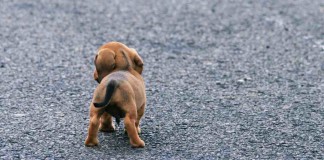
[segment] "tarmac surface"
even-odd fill
[[[0,0],[0,159],[324,159],[324,153],[324,28],[324,0],[284,0],[264,1],[240,0],[236,1],[218,0],[195,1],[191,0],[142,1],[66,0],[49,1],[43,0],[30,1],[8,0]],[[146,147],[142,149],[131,148],[122,122],[115,133],[99,133],[99,147],[89,148],[84,146],[89,119],[89,106],[96,83],[93,79],[93,59],[99,46],[110,41],[119,41],[138,50],[145,62],[144,77],[146,84],[148,105],[141,124],[142,130],[141,138],[146,142]]]

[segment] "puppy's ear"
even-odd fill
[[[95,80],[99,83],[98,79],[99,79],[97,70],[96,67],[93,74],[94,80]],[[96,64],[96,62],[98,55],[96,55],[94,61],[95,66]]]
[[[144,63],[142,59],[139,55],[135,49],[131,48],[130,48],[134,54],[133,54],[134,56],[133,61],[135,65],[134,69],[140,74],[142,74]]]
[[[93,77],[94,75],[94,80],[96,80],[99,84],[99,79],[97,70],[95,68],[94,72]]]
[[[98,55],[97,53],[94,60],[94,64],[96,64],[96,60],[97,60]]]
[[[112,71],[115,67],[115,59],[116,55],[114,51],[113,51],[108,48],[103,48],[99,50],[97,56],[96,54],[95,59],[94,64],[95,62],[95,68],[94,77],[97,82],[100,83],[101,80]]]

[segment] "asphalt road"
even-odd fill
[[[225,0],[193,1],[181,0],[159,1],[141,1],[65,0],[50,1],[46,0],[25,1],[15,0],[0,0],[0,159],[324,159],[324,153],[324,37],[324,0],[293,0],[257,1],[247,0],[229,1]],[[93,60],[97,48],[108,41],[120,41],[138,50],[145,63],[144,77],[146,82],[148,104],[142,123],[142,138],[146,143],[145,149],[132,149],[121,124],[115,133],[99,133],[100,147],[88,148],[84,146],[88,124],[88,108],[96,83],[92,77],[94,67]]]

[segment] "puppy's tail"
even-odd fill
[[[104,107],[108,105],[114,92],[115,92],[116,87],[117,89],[118,84],[116,80],[112,80],[110,81],[109,81],[107,86],[106,91],[105,97],[103,102],[97,103],[93,103],[95,107],[100,108],[100,107]]]

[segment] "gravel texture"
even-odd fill
[[[324,37],[324,2],[320,0],[286,0],[262,1],[242,0],[232,1],[222,0],[192,1],[194,0],[142,1],[66,0],[51,1],[47,0],[24,1],[16,0],[0,0],[0,155],[0,159],[324,159],[324,153]],[[96,50],[99,46],[110,41],[120,41],[138,50],[145,63],[144,77],[146,82],[148,104],[142,123],[142,138],[146,143],[145,149],[131,149],[127,136],[123,132],[123,124],[113,133],[99,133],[100,147],[88,148],[84,146],[88,124],[88,108],[96,83],[92,77],[94,66],[93,61]]]

